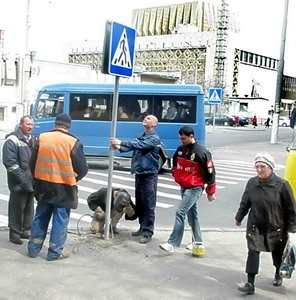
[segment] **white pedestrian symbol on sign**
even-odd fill
[[[220,99],[220,97],[217,91],[218,90],[214,90],[210,98],[211,101],[219,101]]]
[[[126,29],[124,27],[123,33],[122,31],[121,37],[119,42],[112,60],[112,65],[113,65],[126,68],[132,68],[131,63],[130,51],[127,39]]]

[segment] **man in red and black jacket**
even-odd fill
[[[205,190],[209,201],[213,201],[215,198],[216,187],[215,178],[215,169],[212,160],[211,153],[204,147],[198,144],[194,137],[194,130],[188,126],[183,126],[178,133],[182,144],[177,149],[173,157],[173,163],[172,174],[175,180],[181,187],[181,193],[182,199],[177,209],[173,231],[170,236],[167,242],[159,245],[161,249],[173,254],[175,246],[179,247],[181,244],[183,236],[185,224],[185,216],[187,215],[189,224],[192,228],[193,240],[194,242],[202,244],[203,242],[201,230],[198,218],[198,210],[197,201],[201,196],[206,184]]]

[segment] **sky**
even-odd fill
[[[133,9],[180,3],[192,2],[179,0],[143,0],[139,1],[129,0],[109,0],[105,1],[93,0],[30,0],[30,24],[28,48],[36,53],[36,59],[59,61],[65,59],[65,48],[78,43],[84,43],[86,48],[89,43],[93,44],[97,41],[103,41],[106,20],[115,21],[131,27],[132,13]],[[228,0],[229,8],[237,17],[240,27],[240,33],[237,38],[237,43],[245,50],[279,59],[283,18],[285,0]],[[13,53],[24,53],[26,42],[25,34],[26,28],[27,0],[0,0],[1,7],[0,14],[0,29],[5,30],[3,51]],[[284,75],[296,76],[296,61],[294,57],[296,50],[296,35],[292,33],[296,26],[296,0],[290,0],[287,31]],[[222,0],[208,0],[207,2],[220,4]]]

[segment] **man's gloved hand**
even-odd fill
[[[129,205],[123,208],[123,213],[125,213],[128,217],[132,217],[135,213],[135,210],[131,207],[133,206]]]
[[[105,220],[105,213],[99,205],[95,210],[95,214],[97,215],[97,219],[100,221]]]

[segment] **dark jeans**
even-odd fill
[[[41,250],[46,237],[47,232],[49,223],[52,216],[52,227],[50,236],[48,252],[47,257],[50,260],[54,259],[58,257],[62,254],[65,242],[66,242],[68,226],[70,214],[70,209],[66,208],[56,207],[55,205],[44,203],[39,202],[36,209],[36,213],[34,219],[31,232],[31,236],[28,245],[28,251],[30,256],[36,256]]]
[[[17,192],[11,191],[9,200],[8,209],[8,226],[10,229],[10,236],[20,237],[21,233],[30,233],[31,228],[33,219],[34,211],[34,199],[33,192]]]
[[[253,250],[249,249],[248,254],[246,265],[246,273],[249,273],[258,274],[259,268],[260,256],[260,252]],[[272,252],[272,258],[274,267],[275,266],[277,272],[279,269],[281,264],[283,252],[285,247],[285,243],[281,242]]]
[[[155,212],[156,202],[157,182],[158,178],[158,174],[136,174],[135,191],[136,204],[136,208],[139,219],[140,228],[143,232],[143,235],[152,236],[154,232]]]

